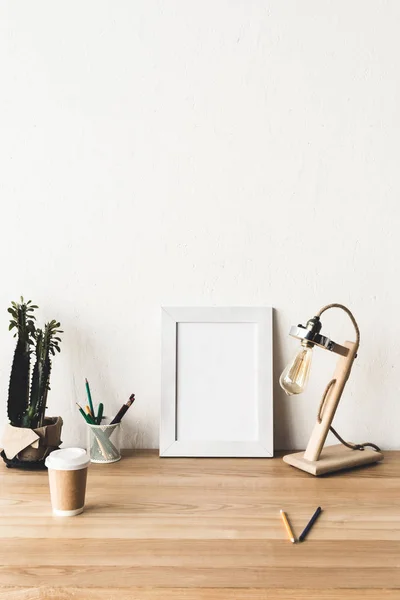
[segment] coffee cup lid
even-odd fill
[[[78,470],[87,467],[90,462],[90,458],[84,449],[78,448],[64,448],[66,449],[55,450],[46,458],[45,462],[46,468],[57,470]]]

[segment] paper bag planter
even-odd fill
[[[60,438],[63,421],[60,416],[52,418],[45,418],[44,425],[34,429],[15,427],[9,424],[6,425],[1,442],[3,447],[2,456],[8,467],[17,466],[19,467],[30,468],[41,466],[44,468],[44,461],[46,457],[62,443]]]

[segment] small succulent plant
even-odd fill
[[[38,307],[30,301],[25,302],[22,296],[20,303],[12,302],[8,311],[11,315],[9,330],[16,330],[14,335],[17,339],[10,379],[8,401],[8,417],[12,426],[35,428],[43,426],[50,380],[51,368],[51,357],[61,350],[58,344],[62,341],[58,334],[63,333],[59,328],[60,324],[55,319],[45,324],[44,329],[36,328],[34,312]],[[36,359],[31,376],[31,357],[34,353]]]

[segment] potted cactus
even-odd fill
[[[9,331],[15,330],[14,335],[17,339],[10,379],[7,410],[9,422],[3,436],[3,450],[1,455],[8,466],[19,466],[27,468],[44,467],[44,461],[48,454],[60,445],[62,421],[61,417],[45,417],[46,404],[49,387],[51,370],[51,359],[60,349],[60,323],[55,320],[46,323],[43,329],[37,328],[35,323],[36,319],[34,313],[38,307],[30,301],[25,302],[22,296],[20,303],[12,302],[8,311],[11,316]],[[31,374],[31,357],[35,359]]]

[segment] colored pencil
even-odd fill
[[[103,403],[100,403],[98,408],[98,412],[96,420],[97,424],[97,425],[101,425],[101,422],[103,414],[104,407]]]
[[[282,510],[280,510],[280,513],[283,521],[289,538],[292,543],[295,543],[295,538],[292,530],[288,521],[286,513]]]
[[[78,403],[75,404],[78,406],[79,410],[84,417],[87,423],[91,424],[95,424],[95,422],[91,415],[86,413]]]
[[[87,423],[89,423],[88,416],[79,404],[76,401],[77,408],[78,406],[79,411],[82,415]]]
[[[303,531],[299,537],[299,541],[301,542],[304,540],[314,524],[318,517],[322,511],[321,507],[318,507]]]
[[[91,414],[94,417],[95,414],[92,401],[89,383],[87,379],[85,379],[85,382],[88,399],[88,402]]]

